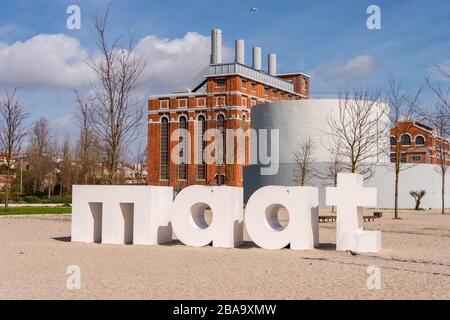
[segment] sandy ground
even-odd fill
[[[242,247],[237,249],[195,248],[182,245],[178,241],[162,246],[142,246],[70,243],[70,216],[0,217],[0,299],[7,299],[450,299],[450,215],[444,216],[432,211],[416,213],[412,211],[401,211],[402,220],[393,220],[392,212],[384,210],[384,218],[364,224],[367,229],[382,230],[382,252],[355,256],[348,253],[335,251],[335,223],[320,224],[320,247],[311,251],[295,251],[287,249],[272,251],[258,248],[248,240]],[[78,265],[81,270],[81,290],[68,290],[66,286],[68,265]],[[368,266],[378,266],[381,271],[381,288],[369,290],[366,285]]]

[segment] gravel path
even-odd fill
[[[450,299],[450,215],[443,216],[431,211],[416,213],[412,211],[401,212],[402,220],[393,220],[391,212],[384,210],[384,218],[364,224],[367,229],[382,230],[382,249],[380,253],[354,256],[349,253],[335,252],[335,223],[320,224],[320,247],[311,251],[294,251],[286,249],[271,251],[258,248],[246,238],[246,243],[238,249],[195,248],[182,245],[178,241],[162,246],[140,246],[70,243],[70,216],[0,217],[0,299]],[[81,268],[81,290],[70,290],[66,289],[67,267],[75,264]],[[368,267],[373,265],[381,268],[381,290],[368,290],[366,284]]]

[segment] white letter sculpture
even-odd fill
[[[290,187],[268,186],[256,191],[250,198],[247,204],[245,212],[245,220],[247,232],[252,240],[259,246],[266,249],[280,249],[285,247],[290,243],[290,249],[299,250],[306,250],[313,249],[318,243],[319,238],[318,217],[318,189],[314,187]],[[283,229],[279,222],[277,215],[278,210],[282,206],[286,208],[289,214],[289,223],[287,227]]]
[[[357,252],[378,252],[381,247],[381,231],[364,231],[362,226],[363,222],[363,215],[362,206],[371,206],[375,207],[377,204],[377,188],[363,188],[363,175],[348,173],[339,173],[337,180],[337,188],[333,187],[326,188],[326,204],[330,206],[333,205],[337,206],[336,250],[343,251],[351,250]]]
[[[97,186],[75,185],[73,189],[72,239],[72,241],[85,242],[99,242],[113,244],[120,244],[129,243],[147,245],[158,244],[172,241],[172,230],[170,222],[170,209],[173,197],[173,187],[137,186]]]
[[[172,224],[174,232],[177,237],[182,243],[193,246],[205,246],[211,243],[214,247],[233,248],[239,246],[243,240],[243,189],[238,187],[212,187],[195,185],[187,187],[178,194],[172,206]],[[206,221],[204,211],[209,207],[213,215],[211,224],[208,226]]]

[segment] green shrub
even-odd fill
[[[47,201],[47,203],[56,204],[69,204],[73,201],[72,200],[70,196],[53,196],[49,198],[51,199],[46,199]]]
[[[25,196],[24,198],[23,196],[23,201],[30,204],[41,203],[43,202],[42,199],[36,196]]]

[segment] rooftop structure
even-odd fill
[[[191,164],[195,155],[203,152],[206,145],[201,144],[190,149],[188,155],[183,155],[188,160],[183,164],[175,164],[169,159],[174,145],[170,140],[176,129],[185,129],[193,136],[197,137],[194,132],[195,122],[204,132],[209,128],[243,130],[250,128],[251,109],[254,105],[276,101],[298,100],[310,98],[310,76],[300,72],[277,74],[277,57],[275,53],[269,53],[267,57],[268,65],[267,71],[262,70],[262,47],[252,47],[252,66],[245,64],[245,41],[241,39],[235,40],[235,58],[233,62],[222,62],[222,31],[214,28],[211,32],[211,50],[210,63],[196,75],[181,89],[171,93],[151,96],[148,103],[148,151],[149,167],[148,182],[153,185],[169,185],[180,189],[192,184],[220,185],[225,184],[235,186],[243,186],[243,164]],[[249,142],[247,137],[245,143],[245,161],[249,162]]]

